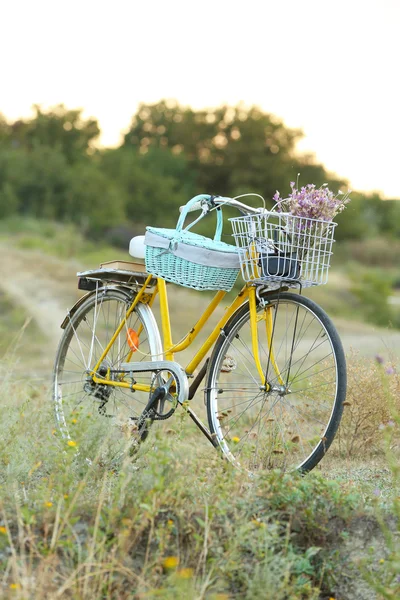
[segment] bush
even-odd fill
[[[348,458],[363,458],[370,457],[376,454],[385,455],[385,446],[383,442],[383,434],[388,427],[393,429],[393,434],[398,437],[398,428],[394,419],[394,415],[400,412],[400,378],[391,363],[383,364],[380,356],[373,362],[353,353],[348,361],[348,388],[345,408],[337,438],[337,448]]]
[[[343,244],[343,249],[348,259],[352,259],[360,263],[369,267],[381,267],[385,269],[393,267],[398,268],[400,261],[400,242],[399,240],[380,237],[366,240],[347,242]]]
[[[382,273],[369,271],[352,276],[353,284],[351,291],[358,299],[360,303],[360,310],[366,321],[382,327],[386,327],[390,324],[397,325],[397,319],[388,302],[392,289],[390,282],[386,274]]]
[[[188,419],[183,418],[181,424],[184,441],[174,434],[166,435],[162,425],[151,432],[151,437],[141,448],[135,462],[121,460],[110,468],[100,462],[88,466],[83,452],[78,453],[51,431],[51,414],[46,391],[41,387],[15,382],[2,385],[3,406],[2,413],[6,432],[0,448],[2,513],[0,517],[0,563],[4,568],[3,585],[20,590],[21,596],[80,598],[224,598],[279,600],[317,600],[322,590],[330,596],[331,578],[336,566],[336,549],[343,529],[358,505],[358,498],[341,490],[340,486],[317,475],[305,478],[276,471],[262,473],[252,481],[225,462],[211,448],[192,438]],[[190,452],[195,442],[197,452]]]

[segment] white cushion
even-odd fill
[[[146,236],[142,235],[141,236],[137,236],[131,239],[129,246],[129,253],[132,257],[144,259],[145,257],[145,246],[144,241],[145,237]]]

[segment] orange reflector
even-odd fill
[[[131,328],[128,328],[126,333],[127,341],[129,347],[132,352],[135,352],[139,347],[139,337],[135,330]]]

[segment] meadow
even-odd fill
[[[81,293],[77,288],[75,272],[115,258],[128,259],[127,253],[98,243],[88,242],[71,227],[26,220],[10,221],[0,227],[2,259],[0,266],[0,388],[1,392],[0,487],[0,597],[24,599],[138,599],[169,598],[220,600],[375,599],[400,597],[400,489],[398,460],[400,452],[400,378],[398,374],[400,335],[397,330],[366,323],[352,281],[353,263],[344,268],[339,256],[327,287],[309,292],[334,318],[347,352],[349,385],[345,411],[338,437],[319,467],[305,477],[267,470],[251,480],[222,460],[182,410],[170,420],[153,426],[149,438],[133,459],[126,458],[111,466],[95,459],[90,465],[77,446],[65,443],[55,429],[50,388],[52,365],[64,315]],[[204,296],[171,286],[172,321],[179,338],[188,328],[206,302]],[[199,392],[193,400],[195,411],[204,414],[203,397]],[[76,440],[82,425],[76,421]]]

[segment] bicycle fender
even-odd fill
[[[78,300],[72,307],[68,312],[60,326],[63,330],[65,329],[69,321],[78,309],[89,296],[93,294],[93,292],[89,292],[85,294],[80,298]]]
[[[104,289],[111,289],[131,291],[130,289],[123,286],[107,286],[107,288],[99,288],[96,292],[96,290],[89,291],[77,300],[77,301],[68,312],[60,326],[60,328],[64,330],[72,317],[79,308],[91,295],[98,294]]]

